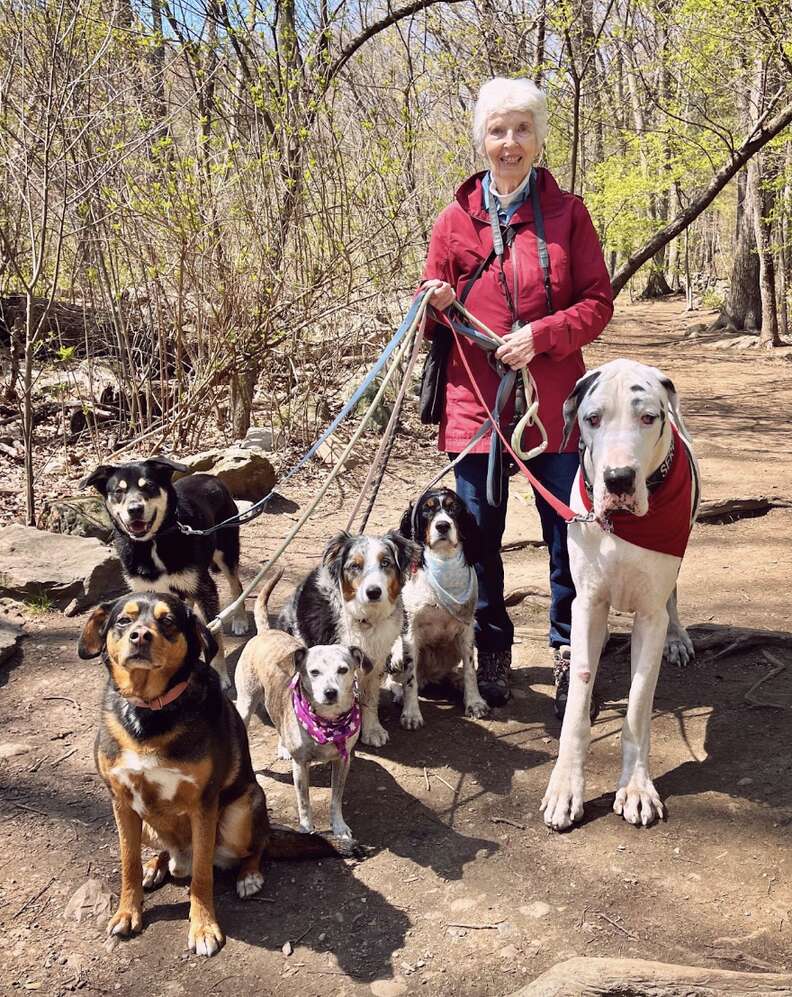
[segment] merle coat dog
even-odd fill
[[[100,465],[80,483],[83,488],[93,486],[103,497],[114,526],[114,541],[128,585],[132,591],[157,591],[177,595],[195,607],[201,619],[209,623],[220,611],[218,590],[211,573],[222,572],[228,582],[233,600],[243,592],[238,573],[240,547],[238,526],[230,526],[207,536],[186,535],[179,530],[178,522],[199,529],[209,528],[237,514],[237,507],[227,487],[214,476],[196,473],[172,482],[174,472],[189,472],[187,466],[164,458],[155,457],[119,465]],[[212,663],[227,688],[229,684],[221,635],[218,651]],[[232,619],[232,633],[241,634],[247,632],[247,616],[242,606]]]

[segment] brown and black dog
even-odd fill
[[[213,866],[238,867],[237,890],[240,897],[249,897],[262,887],[261,857],[301,859],[339,854],[322,836],[270,828],[264,793],[254,775],[245,727],[232,703],[224,696],[217,673],[208,666],[216,651],[215,639],[193,611],[175,596],[153,593],[137,593],[95,609],[85,624],[77,649],[81,659],[102,655],[109,673],[95,749],[96,767],[111,793],[119,837],[122,881],[119,907],[108,924],[108,934],[125,936],[141,930],[143,889],[161,885],[169,871],[176,877],[192,874],[188,942],[191,951],[211,957],[225,942],[216,918],[213,897]],[[157,857],[142,865],[141,844],[161,849]]]

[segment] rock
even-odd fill
[[[4,760],[19,755],[27,753],[33,749],[30,744],[19,742],[5,742],[0,745],[0,760]]]
[[[0,617],[0,666],[14,654],[23,635],[23,631],[20,626]]]
[[[113,540],[113,525],[103,499],[93,496],[70,496],[53,502],[39,519],[38,527],[51,532],[86,537],[94,537],[107,545]]]
[[[407,992],[408,988],[407,982],[401,977],[397,976],[390,980],[377,980],[370,984],[370,989],[374,997],[399,997]]]
[[[285,957],[290,957],[293,953],[293,947],[291,941],[286,941],[282,947],[282,952]]]
[[[549,915],[552,909],[547,903],[541,901],[537,901],[528,905],[519,907],[519,912],[525,916],[535,919],[540,919]]]
[[[476,902],[473,898],[467,898],[463,897],[453,901],[450,905],[450,910],[453,912],[460,912],[468,910],[475,906]]]
[[[51,533],[16,523],[0,529],[0,594],[28,601],[33,599],[46,600],[53,608],[66,609],[70,615],[122,594],[126,588],[119,561],[114,552],[95,539]]]
[[[227,448],[208,451],[183,459],[183,463],[190,467],[190,473],[206,473],[218,477],[229,489],[234,498],[255,502],[272,490],[277,479],[271,462],[258,451],[235,446]],[[174,480],[184,476],[177,472],[174,476]]]
[[[65,907],[63,917],[68,920],[73,918],[79,922],[88,917],[96,917],[100,915],[109,915],[112,903],[112,896],[104,887],[103,883],[96,879],[89,879],[74,892]]]
[[[239,448],[247,450],[256,450],[264,452],[271,452],[273,447],[273,436],[271,430],[258,427],[250,427],[244,439],[237,444]]]

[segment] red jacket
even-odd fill
[[[515,267],[518,291],[515,306],[519,322],[531,323],[537,355],[529,366],[539,390],[539,415],[548,433],[548,452],[560,452],[563,429],[562,404],[585,369],[580,348],[600,335],[613,313],[612,292],[599,241],[587,210],[579,198],[561,190],[548,170],[536,168],[549,259],[554,313],[548,316],[530,197],[517,209],[510,221],[517,233],[503,260],[505,276],[514,295]],[[449,282],[459,296],[481,261],[491,253],[493,243],[488,212],[484,208],[482,185],[483,172],[468,179],[457,191],[455,200],[438,217],[432,230],[423,280],[438,278]],[[461,451],[487,416],[474,395],[455,345],[448,361],[445,405],[439,433],[439,449],[451,452]],[[513,321],[498,277],[499,261],[493,261],[471,288],[465,303],[467,309],[500,336],[510,331]],[[465,340],[463,348],[486,401],[493,408],[499,379],[487,361],[485,351]],[[540,443],[539,431],[533,428],[526,432],[522,447],[526,449]],[[490,433],[476,444],[472,452],[488,452]],[[511,400],[501,418],[504,428],[511,419],[513,404]],[[578,445],[575,433],[565,449],[573,452]]]

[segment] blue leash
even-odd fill
[[[299,461],[282,476],[277,484],[282,485],[300,471],[314,456],[320,447],[347,418],[353,412],[360,400],[382,370],[412,325],[420,308],[424,298],[428,292],[424,291],[415,298],[406,316],[376,362],[334,420]],[[206,536],[228,527],[246,524],[259,516],[263,511],[265,506],[275,493],[274,488],[245,511],[207,529],[195,529],[186,524],[178,523],[178,528],[183,534],[195,536]]]

